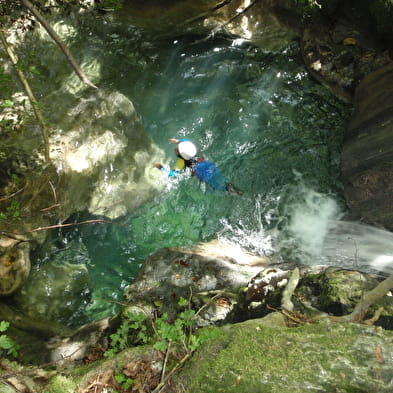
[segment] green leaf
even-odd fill
[[[129,389],[131,385],[135,383],[135,380],[131,379],[132,378],[127,378],[125,382],[123,383],[122,384],[122,388],[126,390],[128,390]]]
[[[0,338],[0,348],[6,350],[8,355],[12,355],[13,357],[17,357],[18,353],[16,352],[19,350],[20,346],[17,344],[10,338],[6,335],[1,335]]]
[[[39,75],[40,73],[35,66],[30,66],[29,69],[30,72],[34,74]]]
[[[178,305],[181,306],[186,306],[188,304],[188,300],[182,297],[181,296],[178,302]]]
[[[125,380],[126,382],[126,378],[124,374],[117,374],[116,376],[115,374],[115,379],[117,383],[122,384]]]
[[[5,349],[9,349],[13,347],[14,346],[14,342],[7,336],[5,335],[1,335],[0,338],[0,348]]]
[[[154,349],[164,352],[167,350],[168,346],[167,342],[165,341],[157,341],[153,346]]]
[[[191,352],[195,351],[201,344],[201,340],[196,336],[195,335],[191,335],[190,337],[189,348]]]
[[[7,99],[0,105],[5,108],[10,107],[12,107],[14,104],[12,100]]]
[[[0,332],[4,332],[9,328],[10,324],[9,322],[5,321],[1,321],[0,324]]]

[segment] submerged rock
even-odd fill
[[[90,300],[90,286],[87,267],[85,263],[80,263],[88,261],[84,247],[79,243],[74,242],[64,249],[57,250],[49,257],[52,259],[34,267],[29,278],[21,290],[14,296],[14,300],[17,307],[28,316],[35,317],[39,316],[50,320],[59,322],[69,326],[78,326],[85,318],[85,308]]]

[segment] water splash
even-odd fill
[[[217,234],[217,238],[222,241],[236,245],[254,254],[258,255],[271,256],[274,252],[272,237],[265,229],[262,220],[263,213],[262,210],[262,198],[259,194],[255,200],[255,208],[252,217],[245,217],[234,224],[227,218],[223,218],[219,221],[222,226],[222,230]]]
[[[289,218],[289,224],[287,228],[291,241],[297,243],[297,248],[304,254],[312,256],[320,255],[326,237],[329,229],[329,222],[334,219],[339,219],[342,214],[341,210],[336,200],[332,197],[301,186],[299,190],[298,200],[293,204],[288,205],[287,209]]]

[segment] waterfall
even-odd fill
[[[358,222],[338,221],[331,220],[328,229],[319,257],[321,263],[332,261],[338,266],[371,272],[382,272],[386,274],[393,274],[393,233],[388,231]]]

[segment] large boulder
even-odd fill
[[[62,199],[61,211],[65,217],[76,210],[81,211],[87,209],[90,213],[115,218],[126,214],[141,206],[153,197],[162,187],[158,180],[159,174],[152,164],[163,160],[163,152],[154,144],[146,133],[132,102],[120,92],[102,89],[91,93],[76,103],[57,124],[64,129],[51,137],[51,158],[57,169],[62,175],[58,191]]]
[[[392,332],[356,324],[340,324],[327,321],[294,328],[282,327],[280,323],[272,323],[270,315],[262,319],[251,320],[222,328],[220,338],[209,342],[200,349],[196,353],[175,378],[175,386],[182,387],[183,391],[196,393],[267,392],[274,393],[334,392],[391,392],[391,360],[390,355],[393,349],[393,337]]]
[[[344,190],[348,205],[356,217],[364,219],[372,224],[382,226],[392,231],[393,227],[392,194],[393,190],[393,63],[368,75],[357,87],[355,95],[355,110],[345,138],[342,156],[342,169],[344,184]]]
[[[167,312],[174,316],[177,312],[177,301],[182,297],[191,299],[194,307],[198,309],[204,307],[198,322],[200,326],[223,321],[237,303],[242,289],[247,287],[249,280],[270,263],[269,258],[254,256],[245,252],[235,245],[217,241],[207,242],[188,248],[164,248],[155,253],[145,260],[135,281],[126,290],[125,295],[130,304],[142,306],[144,310],[159,308],[159,312]]]

